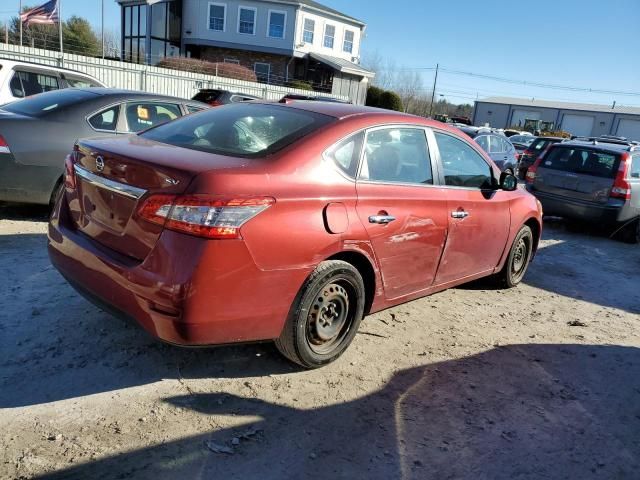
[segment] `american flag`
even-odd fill
[[[27,27],[31,24],[54,24],[59,22],[59,11],[58,0],[50,0],[50,1],[38,7],[32,9],[20,15],[21,20]]]

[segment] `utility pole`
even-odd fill
[[[430,108],[429,113],[429,117],[431,117],[432,116],[433,106],[435,95],[437,83],[438,74],[439,68],[439,64],[437,64],[436,67],[434,79],[432,94]]]
[[[105,57],[105,41],[104,20],[104,0],[101,0],[101,17],[102,47],[102,59],[106,58]]]

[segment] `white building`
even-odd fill
[[[217,62],[238,63],[255,71],[259,81],[276,84],[289,84],[296,79],[308,82],[316,89],[350,97],[356,103],[364,103],[369,80],[374,74],[360,66],[361,43],[366,27],[363,22],[311,0],[118,0],[122,10],[122,48],[124,60],[141,63],[154,64],[166,56],[184,56]]]

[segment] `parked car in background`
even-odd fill
[[[5,104],[26,97],[45,92],[72,87],[74,88],[107,87],[101,81],[89,75],[72,70],[32,63],[4,59],[0,59],[0,104]]]
[[[76,140],[81,137],[111,136],[136,132],[174,119],[189,113],[209,108],[206,104],[176,98],[146,93],[99,88],[75,88],[53,91],[11,103],[0,108],[0,201],[40,204],[48,204],[52,202],[62,184],[65,157]]]
[[[614,140],[610,138],[594,138],[586,140],[574,140],[552,145],[546,153],[539,157],[526,174],[527,188],[541,201],[545,215],[555,215],[577,220],[586,221],[620,231],[624,239],[632,243],[640,243],[640,145],[633,142]]]
[[[328,102],[337,103],[350,104],[350,101],[340,99],[332,97],[314,95],[310,94],[308,95],[300,94],[287,94],[281,98],[280,103],[286,103],[290,101],[300,100],[307,101],[313,101]]]
[[[535,161],[550,145],[566,141],[567,139],[560,137],[552,137],[544,136],[542,137],[535,137],[534,141],[520,154],[517,170],[517,174],[518,178],[523,179],[525,178],[528,168],[532,166]]]
[[[262,99],[260,97],[248,94],[219,89],[201,89],[192,99],[196,101],[202,102],[212,106],[219,106],[227,104],[251,101]]]
[[[516,150],[516,156],[519,162],[521,156],[533,142],[537,137],[530,135],[514,135],[510,137],[509,136],[509,140],[512,144]]]
[[[234,104],[183,118],[130,137],[82,140],[68,158],[64,192],[58,198],[49,224],[49,252],[52,263],[79,292],[98,303],[135,320],[154,336],[176,345],[202,345],[272,340],[286,357],[310,369],[336,360],[353,340],[364,315],[491,274],[507,287],[520,283],[536,250],[541,230],[541,212],[535,198],[518,186],[516,177],[501,172],[477,145],[458,130],[433,121],[399,113],[327,102],[257,103]]]
[[[465,133],[473,139],[491,158],[501,170],[511,174],[515,173],[518,160],[516,148],[511,143],[508,138],[494,130],[483,127],[458,127]]]

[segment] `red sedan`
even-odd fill
[[[156,338],[178,345],[205,345],[272,340],[286,357],[306,367],[317,367],[335,360],[350,344],[364,315],[491,274],[508,287],[519,284],[536,250],[541,232],[541,208],[533,196],[518,187],[514,176],[500,172],[482,150],[459,131],[437,122],[402,114],[356,106],[316,102],[295,102],[288,104],[235,104],[192,115],[129,137],[80,141],[66,160],[65,187],[56,203],[49,227],[49,254],[54,265],[78,291],[105,309],[134,319]]]

